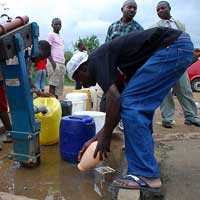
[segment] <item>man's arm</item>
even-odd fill
[[[47,40],[51,47],[52,50],[53,41],[54,43],[54,38],[52,34],[49,34]],[[48,58],[53,68],[54,71],[56,67],[56,64],[54,60],[50,54],[49,58]]]
[[[52,57],[53,56],[49,56],[49,58],[48,58],[53,68],[54,71],[56,68],[56,64]]]
[[[100,152],[100,158],[102,161],[103,157],[107,157],[107,152],[111,151],[110,150],[110,145],[111,141],[112,133],[114,129],[117,125],[119,121],[120,117],[120,94],[115,84],[112,84],[109,88],[106,94],[106,118],[105,123],[102,129],[90,140],[84,144],[79,154],[79,160],[80,160],[85,151],[92,142],[97,141],[98,141],[98,144],[95,152],[94,157],[96,157],[98,152]]]
[[[104,126],[99,132],[99,136],[97,138],[98,143],[95,151],[94,156],[95,158],[97,155],[99,151],[100,155],[100,160],[101,160],[105,157],[107,157],[107,152],[110,152],[110,145],[111,141],[112,133],[114,129],[117,125],[120,119],[120,104],[121,106],[120,98],[120,94],[115,84],[112,84],[108,90],[106,94],[106,118]]]
[[[106,102],[106,119],[104,127],[105,132],[112,135],[112,132],[118,123],[120,119],[120,107],[121,103],[120,98],[120,94],[115,84],[112,84],[108,90],[106,94],[107,101]]]

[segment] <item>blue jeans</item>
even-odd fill
[[[154,156],[154,151],[153,130],[152,125],[154,113],[156,109],[160,105],[164,98],[175,83],[176,83],[192,61],[193,53],[193,45],[188,35],[186,33],[183,37],[182,34],[171,46],[156,51],[141,68],[137,70],[136,74],[131,78],[121,96],[121,115],[124,124],[125,138],[125,150],[128,163],[128,169],[127,173],[130,174],[152,178],[159,178],[159,169],[158,164]]]
[[[46,70],[36,70],[35,75],[35,84],[37,89],[44,90],[46,75]]]

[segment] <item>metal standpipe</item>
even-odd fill
[[[38,52],[38,44],[39,28],[37,24],[33,22],[29,24],[23,24],[21,26],[14,29],[0,36],[0,70],[2,70],[10,111],[12,122],[12,131],[8,134],[11,134],[13,141],[13,160],[20,162],[22,166],[29,167],[34,167],[40,165],[40,147],[39,140],[40,122],[35,119],[34,114],[35,110],[33,104],[33,100],[30,86],[28,78],[27,67],[24,50],[29,47],[32,47],[32,55],[36,55]],[[15,55],[18,59],[18,63],[13,65],[7,65],[6,63],[8,59],[12,59]],[[43,107],[42,110],[44,112],[45,109]],[[41,109],[37,109],[38,113]]]

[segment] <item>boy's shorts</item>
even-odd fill
[[[47,64],[46,69],[47,67],[48,81],[49,85],[55,86],[55,94],[58,96],[62,96],[64,84],[65,67],[65,65],[61,63],[56,63],[56,68],[54,71],[53,68],[49,60],[48,59]]]
[[[3,81],[0,81],[0,112],[8,112],[8,104],[6,94],[3,83]]]

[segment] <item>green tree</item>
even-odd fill
[[[79,42],[82,42],[88,49],[90,53],[94,51],[95,49],[99,47],[100,43],[98,37],[95,35],[91,35],[93,36],[88,36],[85,38],[79,38],[79,40],[75,42],[74,46],[73,44],[74,50],[77,50],[78,49],[77,46]]]
[[[65,57],[65,62],[67,63],[71,58],[73,54],[73,52],[69,50],[67,50],[64,55]]]
[[[65,57],[65,64],[67,64],[67,63],[71,58],[73,54],[73,52],[69,50],[67,50],[64,55]],[[72,81],[68,78],[67,73],[65,76],[65,85],[69,86],[70,84],[70,86],[75,84],[74,83],[73,81]]]

